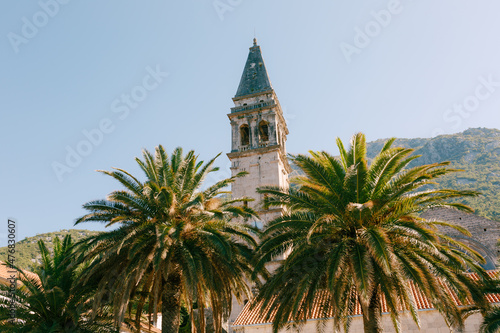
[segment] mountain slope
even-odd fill
[[[40,262],[40,258],[41,258],[37,242],[42,239],[51,251],[52,249],[52,243],[56,236],[61,240],[68,234],[70,234],[74,242],[91,235],[100,233],[96,231],[83,230],[71,229],[69,230],[64,230],[35,235],[35,236],[26,238],[17,242],[15,248],[15,260],[14,264],[24,269],[32,271]],[[0,261],[4,261],[7,262],[7,247],[0,247]]]
[[[468,198],[461,201],[473,207],[478,215],[495,220],[500,221],[500,130],[496,129],[477,128],[450,135],[443,135],[433,138],[417,138],[411,139],[397,138],[392,147],[403,147],[416,149],[414,153],[422,156],[414,161],[410,166],[414,166],[449,161],[451,162],[450,167],[465,170],[441,177],[437,183],[442,187],[447,188],[479,191],[482,195],[476,198]],[[370,160],[380,152],[387,139],[380,139],[375,141],[367,143],[367,155]],[[291,177],[301,174],[299,169],[291,163],[293,171]]]
[[[401,146],[415,149],[415,154],[423,156],[412,162],[413,166],[447,161],[451,162],[450,167],[461,169],[465,171],[447,175],[438,180],[439,185],[446,188],[480,191],[482,195],[476,198],[468,198],[461,201],[475,208],[477,215],[500,221],[500,130],[495,129],[475,128],[460,133],[449,135],[442,135],[434,138],[426,139],[419,138],[415,139],[397,139],[393,146]],[[368,143],[368,157],[373,158],[380,150],[387,139],[383,139]]]

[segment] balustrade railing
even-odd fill
[[[263,102],[255,104],[243,106],[239,106],[231,108],[231,113],[232,113],[251,110],[255,109],[260,108],[271,106],[275,106],[277,104],[273,101],[269,101],[271,102]]]

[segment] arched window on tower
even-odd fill
[[[244,146],[249,145],[250,141],[250,135],[249,126],[247,125],[242,125],[240,128],[240,141],[242,146]]]
[[[265,142],[269,141],[269,129],[268,122],[267,122],[263,120],[259,123],[259,134],[260,140],[261,142]]]

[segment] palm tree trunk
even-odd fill
[[[180,312],[181,306],[180,302],[181,298],[181,280],[182,278],[180,272],[176,271],[172,271],[167,277],[166,283],[164,284],[162,294],[162,333],[178,333],[180,324]]]
[[[376,287],[373,293],[366,311],[368,313],[363,313],[363,317],[364,333],[378,333],[383,332],[381,321],[381,308],[380,297],[378,287]]]

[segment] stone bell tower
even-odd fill
[[[238,179],[232,185],[232,194],[234,198],[246,196],[255,199],[248,205],[260,214],[260,221],[254,221],[259,228],[282,213],[281,208],[264,210],[261,204],[262,196],[256,192],[256,188],[267,185],[273,185],[288,189],[289,183],[288,176],[291,171],[286,155],[286,138],[288,134],[288,130],[279,101],[271,85],[262,56],[260,47],[255,39],[250,50],[236,95],[233,99],[235,105],[228,116],[231,124],[232,134],[232,145],[231,152],[227,154],[231,162],[232,175],[245,171],[250,173],[246,176]]]
[[[260,48],[255,38],[250,50],[236,95],[233,99],[235,105],[228,115],[231,124],[232,134],[232,141],[231,152],[227,154],[231,162],[231,171],[233,176],[243,171],[249,172],[246,176],[238,179],[232,184],[232,194],[233,198],[247,197],[255,199],[247,204],[261,216],[259,220],[252,221],[257,227],[261,228],[270,221],[282,214],[282,208],[277,208],[265,210],[261,205],[262,196],[255,191],[258,187],[270,185],[288,188],[289,184],[288,176],[291,171],[286,155],[286,138],[288,134],[288,130],[279,101],[271,85],[262,56]],[[228,319],[229,328],[243,308],[243,304],[239,304],[233,299],[232,313]],[[232,332],[231,327],[228,332]]]

